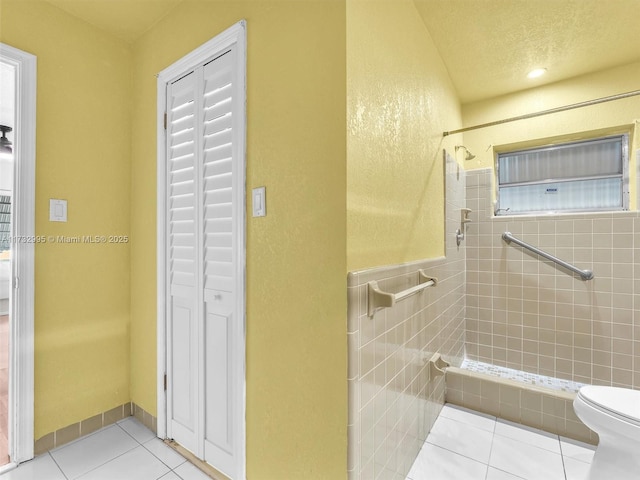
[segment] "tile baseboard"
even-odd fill
[[[157,434],[157,418],[146,411],[135,403],[131,402],[131,415],[133,416],[155,434]]]
[[[508,379],[455,367],[449,367],[446,371],[446,386],[445,401],[450,403],[555,434],[591,444],[597,444],[598,440],[597,434],[593,432],[580,421],[573,410],[574,393],[529,384]]]
[[[36,456],[90,434],[102,428],[113,424],[130,416],[134,416],[149,429],[157,434],[157,421],[156,417],[150,414],[133,402],[128,402],[109,410],[49,433],[36,440],[34,444],[34,454]]]

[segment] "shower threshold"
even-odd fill
[[[518,370],[477,361],[465,359],[460,368],[474,372],[481,373],[528,384],[536,386],[575,394],[585,384],[577,382]]]

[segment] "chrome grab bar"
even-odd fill
[[[536,254],[556,263],[569,270],[579,275],[584,280],[590,280],[594,278],[594,273],[590,270],[582,270],[566,262],[523,241],[516,238],[509,232],[505,232],[501,235],[503,240],[508,243],[513,242],[522,247],[531,251]]]

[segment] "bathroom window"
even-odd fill
[[[628,176],[628,134],[530,149],[500,153],[497,160],[498,200],[496,207],[496,215],[553,213],[560,212],[628,210],[629,205]]]

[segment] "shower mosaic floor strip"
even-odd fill
[[[470,371],[499,377],[538,386],[571,393],[577,393],[580,388],[584,384],[572,381],[545,376],[494,365],[466,359],[460,367]]]

